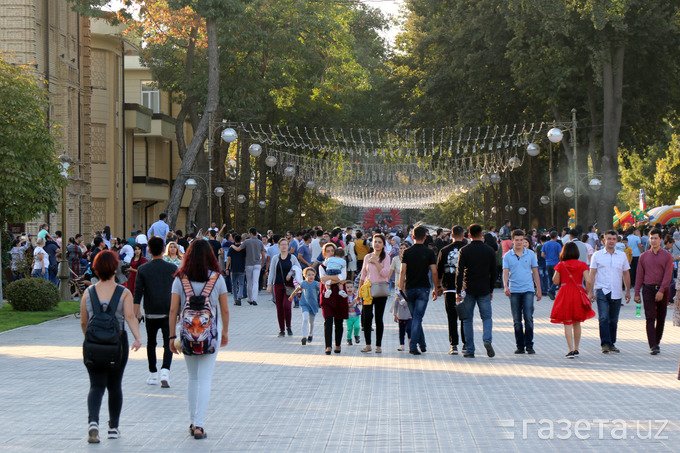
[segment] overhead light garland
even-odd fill
[[[265,156],[265,164],[275,173],[301,181],[309,189],[314,188],[348,206],[409,209],[431,207],[446,200],[453,195],[466,193],[480,184],[498,184],[502,174],[520,167],[526,155],[536,155],[539,149],[535,142],[546,127],[546,123],[466,128],[381,130],[278,126],[247,123],[225,123],[228,127],[237,130],[239,135],[251,142],[249,153],[254,157]]]

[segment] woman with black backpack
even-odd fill
[[[170,338],[170,348],[176,355],[180,350],[184,354],[188,377],[188,400],[190,419],[189,433],[197,440],[207,437],[204,427],[210,397],[211,385],[218,349],[227,345],[229,320],[228,293],[224,278],[221,278],[220,268],[216,257],[208,241],[194,240],[189,247],[173,282],[169,316]]]
[[[120,437],[119,422],[123,399],[122,388],[122,379],[128,358],[129,346],[125,325],[126,320],[135,339],[131,347],[135,352],[141,347],[139,325],[134,313],[133,298],[131,292],[116,283],[114,277],[119,261],[115,253],[104,249],[96,257],[93,263],[93,268],[100,280],[85,292],[81,300],[80,311],[81,325],[85,339],[83,346],[83,354],[90,380],[90,388],[87,400],[88,404],[88,443],[99,443],[99,413],[104,393],[108,389],[109,422],[108,439],[116,439]]]

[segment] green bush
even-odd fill
[[[38,278],[25,278],[13,282],[7,285],[5,296],[8,301],[16,311],[48,311],[55,308],[59,302],[59,292],[57,287],[44,279]]]

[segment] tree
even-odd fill
[[[46,113],[48,106],[46,92],[28,68],[13,65],[0,58],[0,169],[0,228],[1,234],[0,243],[5,240],[5,226],[7,222],[26,222],[36,217],[41,213],[53,211],[56,206],[60,188],[65,182],[60,173],[60,167],[56,154],[56,143],[47,121]],[[3,300],[1,283],[4,271],[2,264],[3,257],[0,249],[0,306]]]
[[[28,68],[13,65],[0,58],[0,166],[3,170],[0,174],[0,224],[4,225],[7,221],[24,222],[34,218],[41,213],[54,211],[59,197],[59,190],[64,183],[56,153],[56,142],[47,122],[46,114],[48,105],[45,89],[40,86]]]

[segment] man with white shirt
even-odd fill
[[[625,253],[615,249],[618,238],[616,231],[610,230],[605,233],[605,247],[594,253],[591,260],[589,276],[587,280],[587,286],[590,299],[597,300],[600,339],[603,353],[613,352],[618,354],[619,349],[615,346],[619,314],[623,295],[622,286],[625,287],[625,295],[626,303],[630,303],[630,267]]]
[[[132,259],[134,255],[134,250],[132,246],[128,243],[126,241],[119,253],[119,255],[123,261],[127,264],[130,264]]]
[[[169,231],[169,227],[165,220],[167,216],[164,212],[159,215],[159,220],[153,223],[147,232],[148,238],[155,237],[160,237],[165,243],[166,237]]]
[[[313,237],[309,245],[309,248],[311,253],[312,259],[316,259],[321,253],[321,246],[320,242],[323,235],[323,230],[315,230],[315,237]]]

